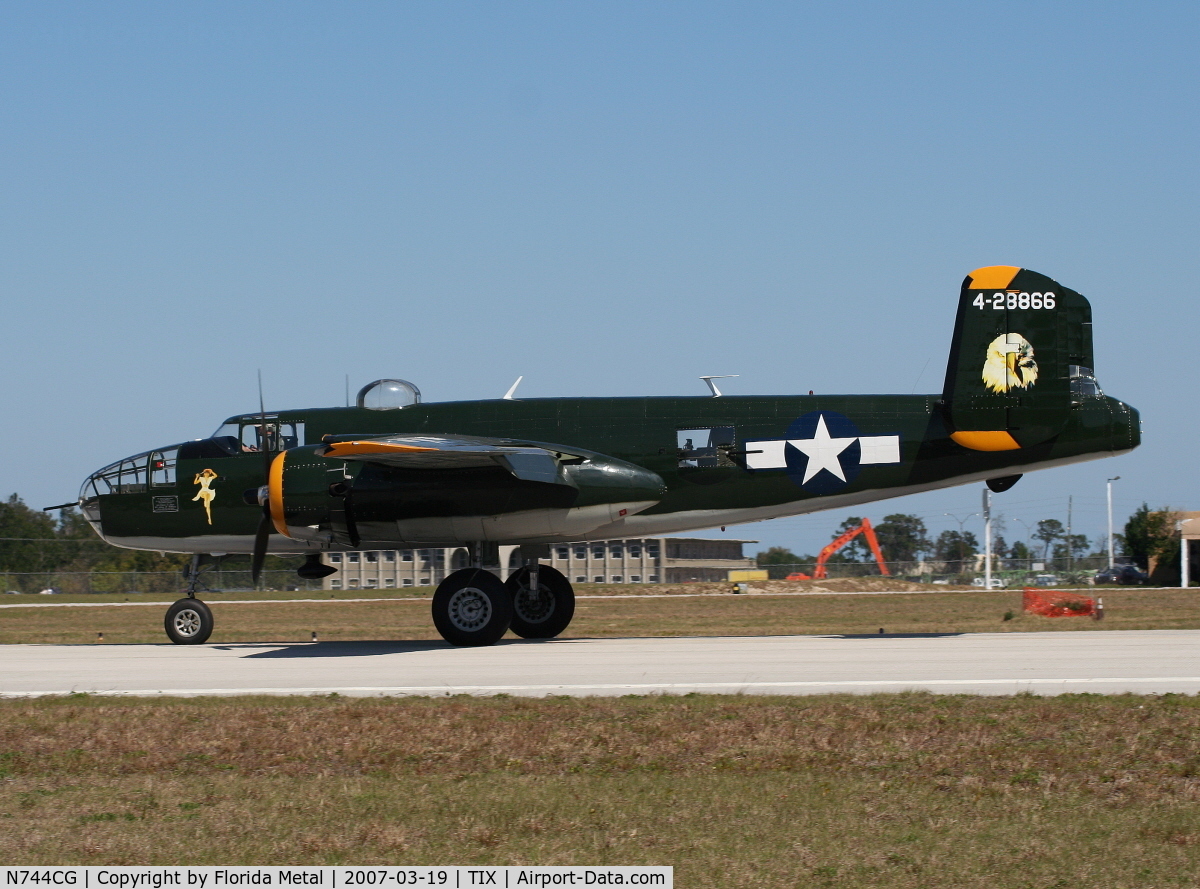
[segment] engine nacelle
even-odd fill
[[[601,454],[552,454],[541,448],[529,448],[529,454],[507,452],[456,466],[453,457],[419,466],[393,465],[361,458],[345,459],[327,454],[329,445],[295,447],[279,454],[272,463],[267,494],[276,531],[289,537],[357,547],[364,541],[392,544],[505,540],[527,541],[544,536],[577,536],[658,503],[667,490],[660,476],[642,467]]]

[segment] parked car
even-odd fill
[[[1094,577],[1095,584],[1146,585],[1149,581],[1149,576],[1132,564],[1127,564],[1113,567],[1100,572]]]
[[[989,589],[1001,589],[1005,588],[1005,583],[1002,579],[992,576]],[[980,576],[972,579],[972,585],[976,587],[985,587],[985,577]]]
[[[1051,574],[1037,574],[1033,580],[1032,585],[1042,587],[1053,587],[1060,583],[1058,576]]]

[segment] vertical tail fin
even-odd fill
[[[1084,296],[1039,273],[1011,266],[991,266],[972,271],[963,282],[943,395],[953,439],[963,447],[986,451],[1010,450],[1035,445],[1051,438],[1063,428],[1071,411],[1071,377],[1081,368],[1093,368],[1091,308]]]

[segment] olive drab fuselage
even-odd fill
[[[1140,421],[1135,409],[1102,393],[1093,373],[1090,305],[1081,295],[1029,270],[998,266],[975,270],[963,283],[944,390],[939,394],[503,399],[423,404],[416,389],[403,381],[381,381],[416,393],[407,403],[389,405],[377,383],[365,388],[356,407],[307,409],[231,417],[215,436],[120,460],[89,477],[78,501],[99,534],[117,546],[178,552],[250,552],[265,511],[270,519],[268,550],[275,553],[449,545],[486,541],[529,545],[667,534],[841,507],[972,482],[990,481],[999,491],[1024,472],[1125,453],[1140,444]]]
[[[1123,453],[1139,444],[1138,413],[1117,399],[1101,395],[1077,398],[1064,429],[1050,440],[1019,450],[975,451],[953,442],[939,396],[880,396],[851,396],[542,399],[419,404],[393,411],[340,408],[278,412],[279,422],[303,423],[310,443],[329,435],[381,436],[396,433],[446,433],[548,443],[604,454],[652,472],[666,487],[659,501],[634,515],[618,518],[623,533],[608,523],[570,539],[591,539],[669,533],[849,505]],[[246,452],[215,456],[176,456],[172,481],[134,481],[127,486],[136,490],[84,495],[89,517],[109,542],[141,548],[191,552],[249,552],[261,509],[244,501],[243,492],[263,485],[262,455]],[[827,473],[819,490],[805,489],[801,473],[792,469],[746,469],[747,442],[782,439],[798,418],[817,413],[847,417],[864,437],[898,436],[899,463],[865,465],[844,483]],[[340,480],[386,490],[390,480],[397,495],[396,519],[418,516],[492,515],[504,509],[505,470],[442,470],[440,477],[412,478],[423,470],[374,470],[367,463],[312,461],[319,491]],[[732,447],[709,459],[680,457],[680,430],[694,431],[693,442],[710,429],[733,430]],[[294,540],[273,534],[272,552],[350,548],[349,543]],[[546,506],[559,506],[569,490],[545,492]],[[210,472],[212,500],[195,499]],[[386,543],[454,543],[458,540],[391,540]],[[250,426],[260,420],[254,414],[230,419]],[[453,485],[454,475],[473,473],[478,477]],[[170,456],[171,447],[152,452]]]

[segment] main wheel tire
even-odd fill
[[[512,631],[523,638],[554,638],[564,631],[572,620],[575,608],[575,596],[571,584],[562,573],[548,566],[538,566],[538,588],[536,592],[530,588],[530,568],[523,567],[511,575],[505,583],[513,602]]]
[[[214,622],[211,611],[203,601],[193,598],[184,598],[173,603],[165,614],[164,627],[167,635],[174,644],[203,644],[213,632]]]
[[[443,580],[435,592],[432,604],[432,614],[435,627],[447,642],[460,646],[490,646],[500,640],[508,629],[513,617],[512,600],[505,586],[493,573],[468,567],[452,573]]]

